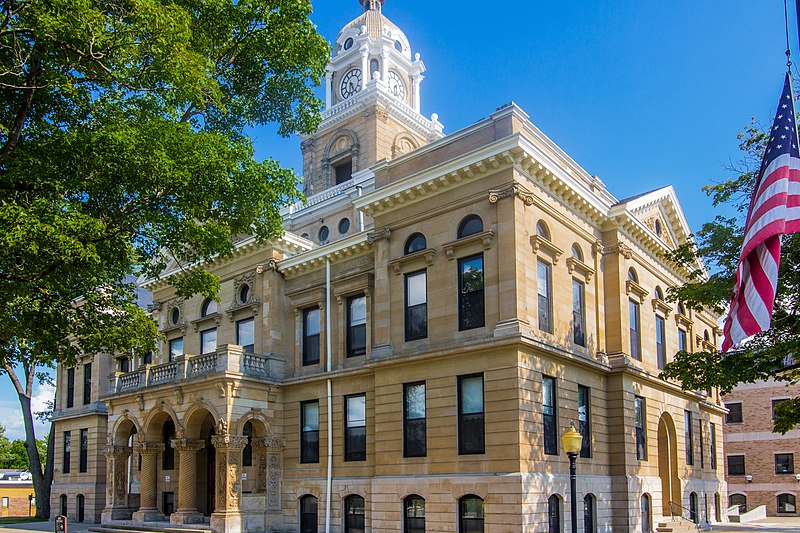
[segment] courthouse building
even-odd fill
[[[302,141],[305,202],[284,210],[285,235],[265,243],[242,239],[233,258],[205,265],[222,280],[218,299],[179,298],[165,280],[181,268],[171,264],[160,279],[139,280],[153,295],[153,315],[165,337],[160,349],[143,361],[102,354],[58,370],[53,511],[94,521],[169,522],[217,531],[384,532],[458,531],[491,533],[570,530],[568,462],[559,438],[573,420],[585,439],[578,461],[578,519],[580,531],[647,532],[677,515],[718,522],[727,498],[723,476],[722,419],[725,411],[716,392],[687,392],[657,376],[678,349],[708,349],[716,345],[716,317],[665,301],[666,289],[686,281],[690,269],[667,261],[663,253],[688,240],[690,232],[672,186],[620,201],[531,123],[524,111],[510,103],[461,131],[445,135],[438,117],[420,114],[425,66],[402,30],[387,19],[378,0],[361,0],[362,11],[336,38],[325,84],[327,104],[319,130]]]

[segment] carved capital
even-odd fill
[[[127,446],[111,445],[113,446],[107,446],[105,453],[106,458],[118,460],[124,460],[128,458],[132,453],[133,449],[131,447]]]
[[[268,271],[277,271],[278,260],[275,258],[270,258],[267,262],[260,264],[256,265],[256,274],[262,274]]]
[[[389,238],[391,231],[389,226],[384,226],[375,230],[367,234],[367,240],[370,245],[377,241]]]
[[[534,204],[535,200],[535,196],[528,190],[516,181],[503,187],[495,189],[490,189],[488,197],[489,203],[494,204],[502,199],[516,196],[521,199],[525,206],[530,206]]]
[[[170,443],[172,447],[180,452],[190,452],[188,451],[197,452],[205,447],[205,440],[195,439],[181,438],[179,439],[172,439]]]
[[[623,243],[619,242],[604,249],[604,255],[613,254],[621,254],[624,258],[628,260],[632,258],[633,250],[628,246]]]
[[[225,434],[227,435],[215,435],[211,437],[211,442],[217,450],[225,449],[230,450],[240,450],[245,448],[248,442],[248,437],[244,436]]]
[[[163,452],[165,448],[164,443],[158,442],[139,442],[136,446],[136,450],[139,455],[144,456],[151,456],[156,455]]]

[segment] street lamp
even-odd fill
[[[571,499],[570,503],[571,517],[571,527],[572,533],[577,533],[577,499],[576,460],[581,448],[583,436],[575,429],[573,422],[571,420],[569,429],[562,435],[562,445],[564,450],[568,456],[570,461],[570,483]]]

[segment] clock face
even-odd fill
[[[406,96],[406,88],[404,82],[398,73],[394,71],[390,71],[388,75],[387,84],[388,84],[389,92],[399,99],[404,100]]]
[[[362,78],[362,73],[360,69],[354,68],[347,72],[344,76],[342,80],[340,89],[342,98],[347,99],[361,90]]]

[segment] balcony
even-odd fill
[[[264,379],[281,379],[284,374],[284,358],[271,354],[263,355],[243,352],[243,347],[236,345],[222,345],[213,353],[198,355],[186,354],[170,362],[156,365],[147,365],[130,373],[116,372],[109,375],[108,395],[128,393],[151,387],[187,381],[215,374],[231,374]]]

